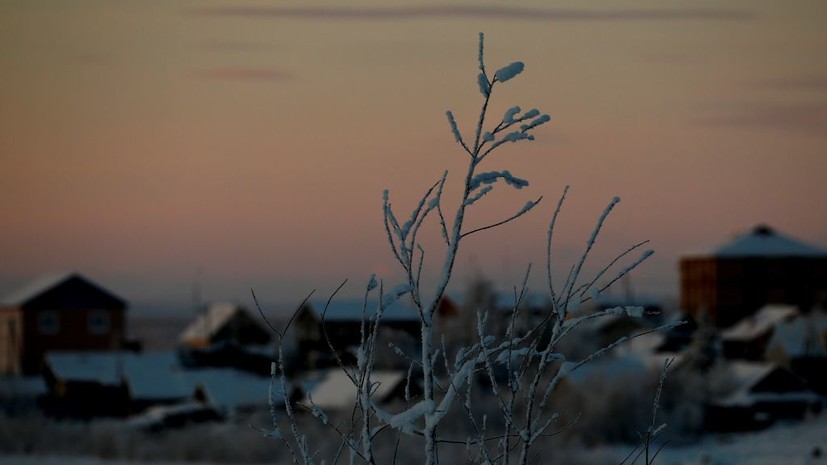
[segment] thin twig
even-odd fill
[[[543,197],[541,196],[530,206],[521,210],[517,213],[506,219],[493,224],[482,227],[477,228],[467,232],[461,234],[459,238],[463,238],[475,233],[486,230],[491,229],[503,225],[516,219],[522,216],[539,204]]]

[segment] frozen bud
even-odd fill
[[[478,76],[478,83],[480,91],[485,97],[488,97],[490,93],[490,85],[484,73],[480,72]]]
[[[524,67],[524,63],[520,62],[514,62],[504,67],[499,69],[495,74],[495,78],[497,81],[504,82],[509,80],[515,77],[523,71]]]
[[[503,121],[508,124],[513,123],[514,121],[514,116],[522,110],[519,106],[515,106],[510,108],[506,111],[506,112],[503,118]]]

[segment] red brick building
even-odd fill
[[[778,233],[769,227],[762,225],[709,252],[683,257],[680,262],[681,308],[697,318],[702,311],[710,322],[719,327],[727,327],[752,314],[766,304],[793,304],[806,312],[814,307],[827,305],[827,252]]]
[[[116,350],[122,347],[126,331],[125,318],[126,302],[78,274],[41,276],[14,293],[0,300],[0,374],[37,374],[41,370],[45,354],[50,351],[61,350],[83,351],[88,350]]]

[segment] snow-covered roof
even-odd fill
[[[174,352],[151,352],[143,353],[121,352],[107,352],[61,351],[47,353],[46,362],[52,372],[58,379],[75,382],[93,382],[109,386],[118,385],[125,382],[129,388],[132,396],[137,399],[164,399],[189,397],[192,393],[192,386],[176,374],[183,370]]]
[[[661,370],[667,359],[676,361],[670,366],[670,370],[679,365],[683,355],[678,354],[656,353],[642,353],[626,352],[615,356],[608,355],[577,367],[577,363],[572,361],[565,362],[561,368],[566,373],[566,378],[577,384],[591,380],[595,377],[606,379],[615,379],[619,377],[629,377],[642,378],[648,374]]]
[[[735,237],[728,242],[706,253],[696,254],[721,258],[748,258],[753,257],[757,258],[776,257],[800,257],[827,258],[827,251],[782,234],[765,225],[759,225],[748,232]]]
[[[754,390],[759,383],[776,370],[786,370],[774,364],[753,362],[734,361],[727,364],[728,369],[735,388],[729,395],[716,401],[715,404],[725,406],[749,406],[759,402],[817,402],[820,397],[800,386],[791,385],[789,390],[780,392],[774,391],[758,391]]]
[[[596,300],[596,304],[602,308],[623,307],[630,306],[653,307],[661,307],[661,300],[654,296],[634,294],[633,295],[607,294],[600,294]]]
[[[363,308],[369,317],[375,316],[377,310],[377,304],[374,302],[368,302],[366,309],[362,301],[350,300],[344,300],[338,301],[334,300],[328,306],[324,316],[325,322],[357,322],[362,320]],[[413,306],[397,301],[385,309],[382,317],[382,321],[387,322],[419,322],[419,316],[418,311]],[[317,318],[321,319],[322,312],[325,311],[326,301],[314,301],[309,304],[309,308]]]
[[[0,298],[0,304],[7,305],[21,305],[26,302],[48,290],[71,277],[73,273],[52,273],[41,275],[33,279],[14,291]]]
[[[197,339],[209,339],[219,331],[236,313],[245,311],[242,306],[232,303],[213,303],[184,329],[179,338],[181,341],[185,341]]]
[[[782,350],[787,357],[797,357],[808,355],[823,354],[827,353],[827,342],[824,337],[827,333],[827,314],[821,311],[813,311],[808,314],[786,321],[780,322],[775,327],[767,349],[768,353],[778,349]]]
[[[732,361],[727,364],[729,374],[737,390],[749,390],[764,378],[770,373],[777,368],[777,365],[769,363],[738,361]]]
[[[175,354],[165,353],[157,353],[153,354],[143,354],[144,356],[136,359],[131,363],[125,373],[127,385],[133,398],[145,400],[180,398],[190,397],[194,391],[192,384],[181,375],[185,371],[179,364],[177,358],[173,359]]]
[[[241,408],[264,405],[268,405],[268,395],[271,381],[270,377],[256,375],[238,370],[228,369],[198,369],[181,371],[180,376],[185,380],[189,386],[199,387],[207,394],[207,399],[213,406],[226,411],[232,411]],[[277,380],[274,386],[274,400],[277,408],[283,405],[283,400],[281,382]],[[288,387],[288,396],[290,391]]]
[[[148,428],[161,422],[166,418],[170,416],[191,414],[204,411],[211,408],[200,402],[192,401],[168,405],[159,405],[151,407],[139,415],[130,418],[126,424],[130,427],[137,428]]]
[[[753,315],[744,318],[730,328],[721,333],[721,339],[724,341],[750,341],[767,334],[775,327],[781,323],[786,321],[790,321],[800,314],[798,307],[790,305],[771,304],[765,306],[760,309]]]
[[[47,355],[47,363],[57,378],[67,381],[93,382],[110,386],[126,383],[133,399],[148,400],[184,399],[192,397],[198,387],[204,391],[213,406],[231,411],[241,407],[266,405],[270,379],[230,368],[187,369],[182,366],[174,352],[127,353],[101,352],[52,352]],[[281,402],[279,387],[276,391],[276,402]]]
[[[793,391],[777,393],[773,392],[762,392],[756,393],[739,391],[729,396],[714,403],[717,405],[728,407],[748,407],[760,403],[781,403],[785,404],[801,402],[802,403],[810,403],[814,404],[820,402],[820,397],[815,393],[808,391]]]
[[[60,285],[70,280],[77,280],[103,294],[110,298],[125,304],[122,299],[112,294],[78,273],[72,272],[56,272],[44,274],[34,278],[16,290],[6,295],[0,297],[0,306],[14,306],[21,307],[31,301]]]
[[[309,382],[303,383],[308,394],[303,401],[306,405],[310,405],[310,398],[312,398],[312,403],[323,409],[339,409],[352,407],[356,402],[357,390],[347,375],[339,367],[321,372],[316,372],[308,378]],[[372,371],[370,381],[376,385],[371,398],[379,402],[385,401],[393,390],[407,379],[405,371]]]
[[[0,403],[3,400],[12,400],[23,398],[35,398],[48,392],[48,389],[42,376],[32,377],[0,376]]]
[[[528,293],[522,298],[520,308],[523,309],[545,309],[550,307],[550,299],[545,293]],[[497,293],[497,298],[496,303],[499,309],[507,311],[511,311],[513,309],[515,302],[515,296],[513,291],[502,293]]]

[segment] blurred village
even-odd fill
[[[559,388],[560,409],[582,417],[581,442],[635,441],[633,426],[620,424],[615,431],[597,431],[590,424],[589,413],[605,418],[627,408],[649,415],[653,390],[665,360],[675,360],[669,367],[663,410],[676,434],[689,438],[712,431],[758,430],[779,421],[797,421],[820,414],[827,397],[827,253],[765,226],[758,226],[719,247],[680,259],[680,308],[665,308],[659,300],[633,293],[630,286],[583,303],[578,315],[616,307],[644,307],[644,317],[635,319],[622,313],[585,322],[560,349],[573,364],[597,349],[625,337],[632,338],[608,354],[573,371]],[[271,362],[278,357],[273,328],[285,328],[290,312],[282,311],[280,318],[237,303],[212,303],[203,307],[177,335],[176,348],[166,351],[135,338],[127,319],[128,300],[98,286],[92,277],[77,273],[37,278],[29,285],[0,300],[0,411],[11,418],[37,412],[45,417],[66,420],[114,419],[140,431],[155,432],[206,422],[224,422],[250,411],[267,412],[270,392],[275,408],[284,408],[284,395],[296,405],[307,404],[307,399],[329,412],[352,407],[357,392],[337,364],[354,364],[363,314],[361,301],[308,301],[293,317],[283,345],[289,387],[276,380],[271,391]],[[476,341],[476,310],[488,311],[486,333],[502,335],[509,324],[514,303],[514,292],[499,293],[482,279],[460,296],[445,297],[438,308],[438,332],[445,334],[447,352]],[[380,346],[395,346],[378,359],[373,377],[379,384],[373,398],[390,405],[417,388],[408,384],[409,362],[397,352],[415,356],[419,339],[419,316],[401,300],[388,309],[381,320]],[[518,322],[524,329],[536,326],[549,312],[547,296],[531,294],[520,303]],[[676,319],[686,323],[664,332],[651,329]]]

